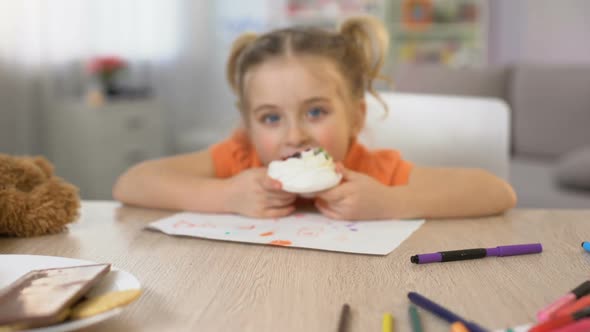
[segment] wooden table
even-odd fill
[[[428,221],[408,239],[389,255],[384,257],[224,242],[183,237],[175,237],[143,229],[149,223],[173,212],[123,207],[113,202],[84,202],[80,221],[70,226],[69,231],[61,234],[24,239],[0,238],[0,253],[53,255],[110,263],[133,274],[141,281],[145,292],[138,301],[128,307],[122,315],[98,325],[90,330],[132,331],[335,331],[342,303],[351,304],[350,331],[380,331],[382,313],[390,312],[395,316],[397,331],[409,331],[407,291],[416,291],[491,329],[522,324],[533,320],[538,309],[590,277],[590,253],[582,252],[580,241],[590,240],[590,210],[513,210],[505,215],[491,218]],[[484,247],[540,241],[544,247],[543,254],[420,265],[411,264],[409,258],[412,254],[471,247]],[[448,324],[421,310],[425,331],[448,331]]]

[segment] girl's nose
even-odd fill
[[[309,143],[309,136],[306,130],[302,126],[298,124],[294,124],[289,127],[289,129],[287,139],[287,143],[292,146],[299,147],[305,146],[305,145]]]

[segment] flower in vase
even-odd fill
[[[126,68],[128,62],[117,56],[102,56],[91,59],[87,67],[88,72],[96,77],[104,90],[108,95],[112,95],[116,94],[117,90],[115,82],[115,75]]]

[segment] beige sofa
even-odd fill
[[[510,180],[519,195],[519,207],[544,208],[590,208],[590,66],[562,66],[516,65],[511,67],[493,68],[453,69],[437,66],[407,66],[398,68],[394,76],[396,90],[400,92],[493,97],[505,100],[511,108],[511,147]]]

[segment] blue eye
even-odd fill
[[[273,124],[279,121],[280,120],[280,116],[276,114],[267,114],[262,117],[262,122],[268,124]]]
[[[313,118],[317,118],[321,116],[326,113],[322,108],[318,107],[313,107],[315,108],[311,108],[307,113],[309,117]]]

